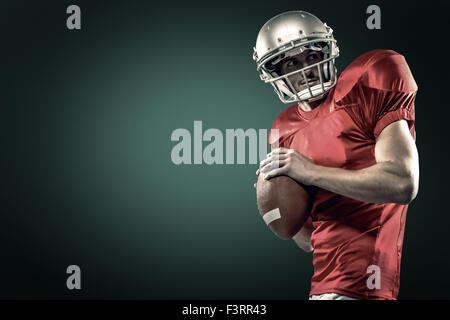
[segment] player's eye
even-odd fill
[[[289,60],[286,65],[289,66],[295,66],[296,65],[296,61],[294,60]]]
[[[314,54],[311,54],[307,56],[307,60],[314,60],[318,58],[318,56],[315,52]]]

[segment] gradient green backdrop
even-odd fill
[[[0,124],[2,136],[2,200],[0,218],[1,273],[0,298],[46,298],[183,299],[306,299],[312,270],[312,255],[299,250],[293,242],[276,239],[259,217],[253,187],[257,165],[173,165],[170,158],[172,131],[177,128],[193,129],[193,120],[203,120],[203,128],[268,128],[284,107],[271,88],[260,81],[251,56],[258,30],[270,17],[287,10],[300,9],[312,12],[333,27],[342,53],[336,63],[340,71],[363,52],[378,48],[392,49],[405,55],[419,87],[416,103],[416,129],[421,168],[420,192],[408,211],[402,265],[400,299],[450,298],[448,227],[450,221],[448,203],[448,64],[448,5],[443,1],[376,1],[204,1],[164,1],[153,4],[148,1],[3,1],[0,6],[1,21],[2,95]],[[74,3],[82,8],[82,28],[79,32],[66,29],[66,7]],[[82,291],[69,291],[66,287],[66,266],[78,264],[82,271]],[[366,7],[377,3],[382,9],[382,30],[369,31],[366,27]]]

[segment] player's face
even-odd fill
[[[322,61],[323,57],[322,52],[311,50],[309,49],[299,54],[285,59],[280,62],[280,71],[282,75],[304,68],[308,66]],[[301,91],[307,88],[306,83],[301,72],[290,76],[288,78],[293,86],[297,92]],[[307,78],[310,87],[320,83],[319,72],[316,66],[311,68],[304,71]],[[322,80],[324,77],[322,68],[320,68],[322,75]]]

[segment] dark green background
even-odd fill
[[[266,227],[257,210],[253,185],[257,165],[173,165],[170,159],[172,131],[177,128],[193,129],[193,120],[203,120],[203,128],[268,128],[284,107],[271,88],[260,81],[251,56],[257,33],[264,22],[282,11],[301,9],[314,13],[333,28],[341,51],[337,64],[340,71],[362,53],[376,48],[392,49],[405,55],[419,88],[416,104],[416,130],[421,169],[420,192],[408,210],[402,265],[400,299],[449,298],[450,264],[448,244],[448,137],[449,112],[448,99],[448,5],[443,1],[394,1],[376,1],[382,10],[382,30],[369,31],[365,25],[368,1],[204,1],[163,1],[153,5],[148,1],[1,1],[2,103],[1,107],[3,191],[0,219],[1,273],[0,298],[236,299],[306,299],[312,270],[312,256],[298,249],[292,241],[280,241]],[[82,9],[82,31],[69,31],[66,27],[66,7],[74,2]],[[66,266],[77,264],[82,268],[82,291],[69,291],[66,287]]]

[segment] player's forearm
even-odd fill
[[[405,169],[401,164],[390,162],[378,163],[370,167],[358,170],[349,170],[336,168],[317,166],[312,184],[321,188],[361,201],[373,203],[395,203],[406,204],[412,201],[417,193],[418,184],[415,177]]]

